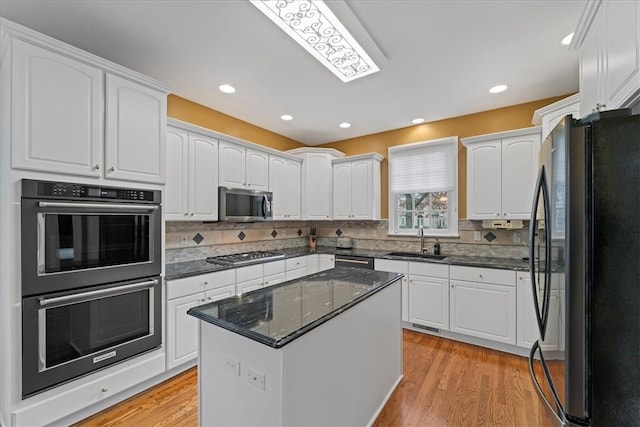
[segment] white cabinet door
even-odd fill
[[[350,219],[352,214],[352,167],[351,163],[340,163],[333,166],[333,219]]]
[[[516,287],[463,281],[450,280],[450,327],[451,331],[515,345],[516,341]]]
[[[502,154],[501,162],[502,170],[501,185],[502,189],[501,198],[501,210],[503,219],[529,219],[531,215],[530,211],[538,169],[538,154],[540,147],[540,134],[534,134],[502,139]]]
[[[269,287],[281,283],[285,281],[285,274],[286,273],[282,272],[281,273],[273,274],[274,275],[265,276],[263,280],[263,287]]]
[[[521,347],[531,348],[539,336],[538,326],[535,313],[533,292],[531,288],[531,279],[529,273],[519,273],[517,276],[517,336],[517,345]]]
[[[166,123],[166,95],[148,87],[114,75],[106,74],[105,156],[105,178],[158,183],[165,183]]]
[[[370,219],[371,215],[373,194],[372,169],[372,161],[368,160],[362,161],[354,161],[352,164],[352,218],[361,219]]]
[[[254,150],[247,148],[246,151],[246,188],[253,190],[258,190],[267,191],[269,187],[269,155],[265,152]]]
[[[409,277],[409,286],[410,322],[443,330],[449,330],[449,279],[412,275]]]
[[[502,147],[500,140],[494,142],[471,145],[467,147],[467,219],[499,219],[501,216],[501,169]]]
[[[103,128],[104,106],[103,74],[101,70],[17,39],[11,39],[12,67],[11,122],[13,134],[12,141],[12,166],[17,168],[98,177],[102,176],[104,132]]]
[[[269,155],[269,189],[273,194],[273,201],[274,219],[300,219],[301,201],[301,163],[296,161],[277,156]]]
[[[236,293],[239,295],[261,288],[263,283],[263,278],[261,277],[257,279],[247,280],[249,281],[241,282],[236,283]]]
[[[180,129],[172,128],[168,128],[166,140],[167,148],[167,158],[166,181],[163,204],[165,219],[169,221],[174,220],[182,220],[187,219],[189,206],[189,137],[188,132]]]
[[[375,259],[374,265],[375,271],[384,271],[404,274],[401,285],[402,287],[401,291],[402,295],[402,321],[409,322],[411,317],[409,291],[409,279],[408,275],[409,269],[409,263],[405,261],[401,261],[382,259]]]
[[[204,292],[183,297],[167,301],[167,369],[170,369],[197,357],[198,341],[198,319],[187,314],[188,310],[193,307],[204,304],[206,301]]]
[[[593,21],[584,42],[583,49],[581,53],[579,64],[580,98],[580,115],[582,117],[595,111],[597,106],[602,98],[601,82],[602,68],[602,49],[601,42],[602,38],[600,10]]]
[[[318,257],[318,271],[323,271],[331,269],[335,267],[335,257],[334,255],[326,254],[319,254]]]
[[[287,219],[301,219],[301,163],[296,161],[288,160],[285,164],[285,188],[287,212]]]
[[[234,296],[236,288],[235,285],[228,285],[206,292],[205,297],[206,303],[208,303]]]
[[[621,106],[640,89],[640,1],[607,1],[602,4],[604,21],[603,25],[604,29],[603,50],[604,54],[603,69],[603,87],[604,95],[603,100],[607,109],[613,109]]]
[[[309,153],[305,155],[304,164],[305,171],[303,181],[304,186],[303,201],[303,214],[305,219],[312,220],[326,220],[331,219],[332,214],[333,196],[333,168],[331,160],[333,156],[323,153]]]
[[[245,178],[245,161],[246,159],[244,147],[221,140],[219,143],[219,185],[221,186],[235,188],[244,188],[246,183]]]
[[[203,221],[216,221],[218,217],[218,141],[195,134],[190,134],[189,141],[189,146],[190,150],[189,157],[189,219]]]

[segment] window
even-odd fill
[[[389,234],[415,235],[420,227],[424,228],[425,235],[441,236],[446,235],[457,236],[457,150],[457,137],[447,138],[389,148]]]

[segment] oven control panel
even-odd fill
[[[111,200],[130,201],[159,203],[160,199],[160,191],[110,187],[58,182],[25,180],[23,182],[23,189],[22,193],[23,197],[38,197],[57,198],[77,200]]]

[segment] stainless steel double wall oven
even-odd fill
[[[161,208],[159,191],[30,180],[22,181],[21,222],[22,290],[22,393],[25,397],[155,348],[161,345]]]

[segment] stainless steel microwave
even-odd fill
[[[252,222],[273,220],[273,215],[272,204],[274,195],[270,192],[223,187],[219,187],[219,220],[230,222]]]

